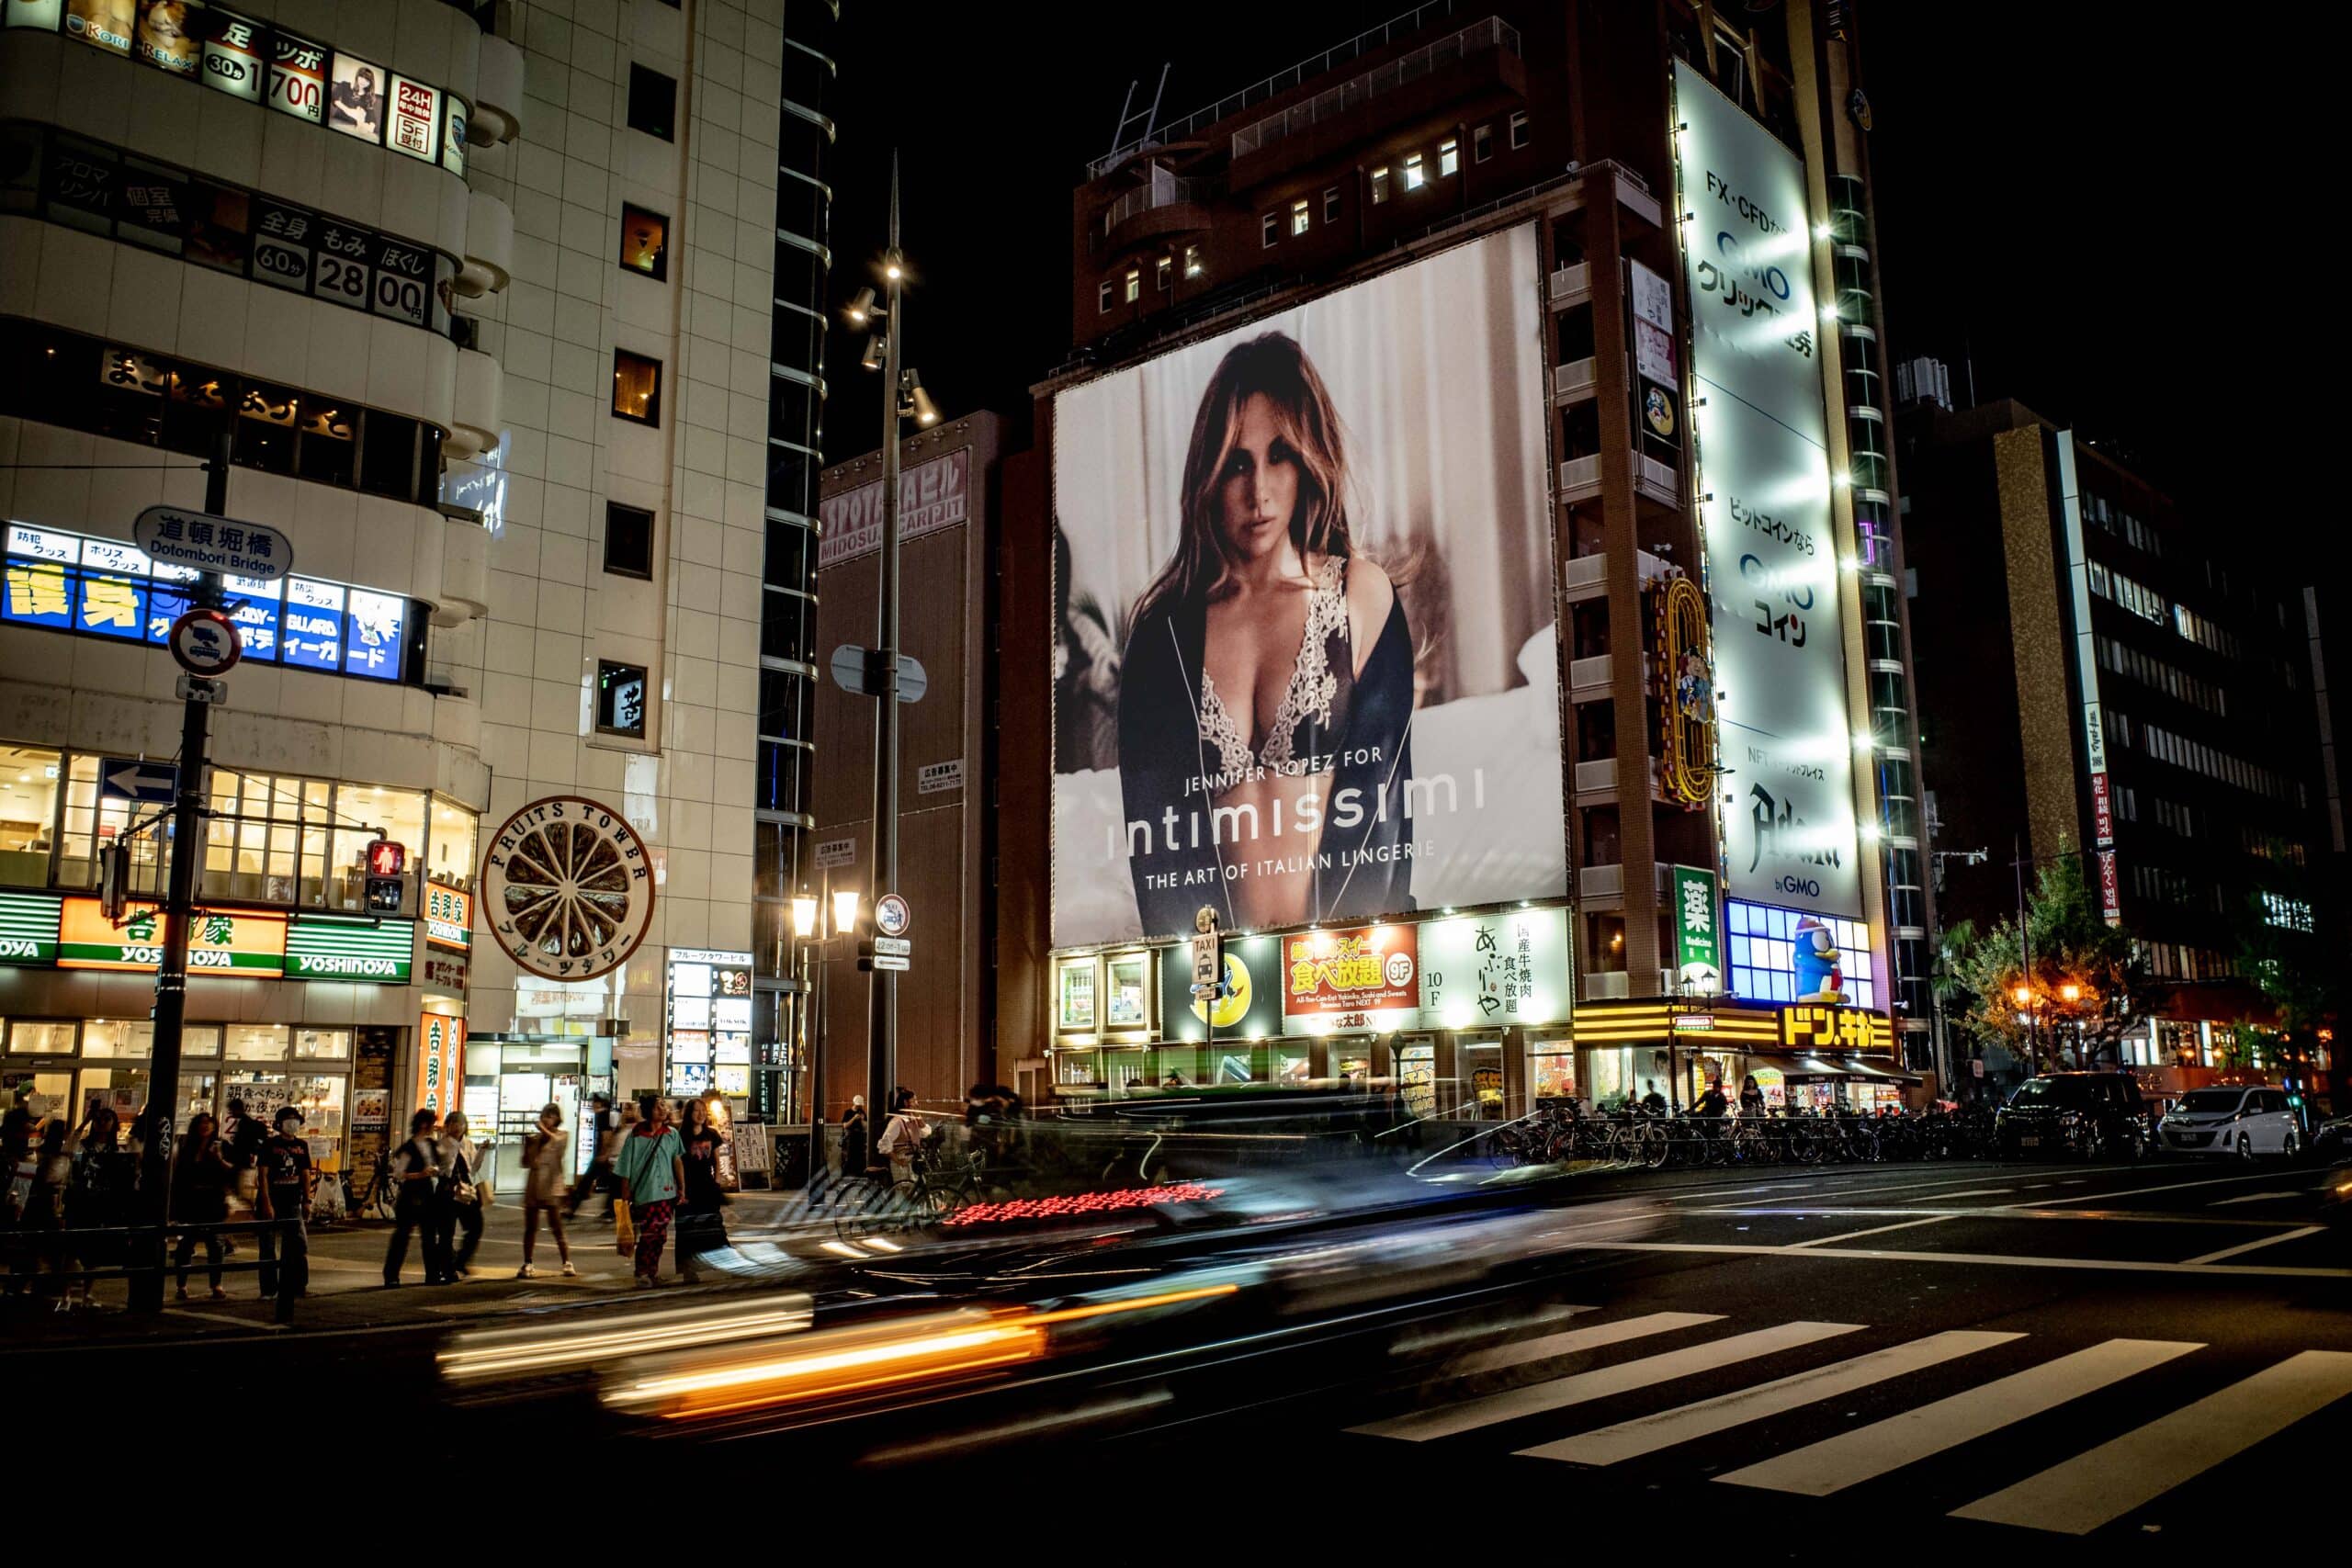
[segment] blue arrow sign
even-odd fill
[[[103,759],[99,773],[100,796],[143,804],[170,804],[175,799],[178,787],[177,767],[167,763],[152,763],[109,757]]]

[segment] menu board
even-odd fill
[[[714,1088],[730,1099],[749,1096],[752,977],[751,953],[680,948],[672,950],[667,998],[667,1082],[670,1094],[701,1094]]]

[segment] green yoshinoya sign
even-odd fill
[[[60,930],[60,903],[55,897],[0,891],[0,964],[45,964],[53,963],[58,955]]]
[[[287,932],[284,972],[288,978],[407,984],[411,977],[415,926],[410,921],[340,921],[298,917],[289,922]]]

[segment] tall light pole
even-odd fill
[[[822,995],[823,968],[816,964],[819,947],[831,949],[833,937],[854,933],[859,921],[861,895],[854,888],[831,891],[833,928],[829,936],[821,931],[822,905],[818,897],[803,892],[792,900],[792,917],[799,951],[801,1059],[807,1063],[807,1109],[808,1119],[808,1145],[804,1190],[812,1196],[821,1188],[827,1171],[822,1070],[825,1031]]]
[[[881,369],[884,379],[882,511],[877,640],[867,672],[866,691],[877,702],[874,811],[874,897],[897,891],[900,676],[899,627],[900,526],[899,501],[901,422],[911,417],[926,428],[939,418],[915,371],[901,367],[905,328],[903,297],[907,268],[899,246],[898,171],[894,153],[888,245],[882,263],[887,300],[877,305],[872,288],[862,288],[846,313],[854,324],[881,323],[861,359],[865,367]],[[873,971],[867,1078],[870,1115],[886,1118],[897,1076],[896,973],[877,967]]]

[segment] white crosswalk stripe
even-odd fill
[[[1594,1465],[1611,1464],[1850,1392],[2025,1337],[2019,1333],[1951,1330],[1703,1401],[1519,1450],[1521,1456]]]
[[[1860,1330],[1860,1325],[1796,1321],[1702,1345],[1509,1390],[1427,1411],[1416,1412],[1352,1428],[1356,1432],[1420,1442],[1662,1383]],[[1662,1313],[1566,1333],[1555,1338],[1574,1343],[1569,1348],[1583,1349],[1722,1320],[1715,1314]]]
[[[1716,1477],[1718,1482],[1815,1496],[1827,1495],[1965,1443],[2202,1348],[2198,1342],[2113,1339],[1936,1402]]]
[[[2039,1473],[1952,1511],[1956,1517],[2081,1536],[2099,1528],[2352,1393],[2352,1351],[2307,1350]]]

